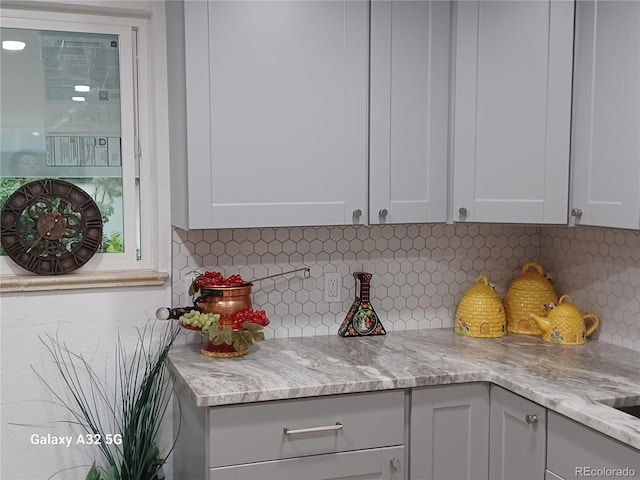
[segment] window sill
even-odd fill
[[[20,276],[6,275],[0,276],[0,293],[36,291],[44,291],[67,290],[142,286],[156,286],[163,285],[169,277],[168,273],[146,270],[136,271],[109,271],[47,276],[32,276],[28,275]]]

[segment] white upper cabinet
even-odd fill
[[[370,224],[385,223],[421,223],[446,221],[449,88],[450,3],[446,1],[373,1],[371,5],[370,149],[370,169],[369,220]]]
[[[203,1],[167,2],[172,171],[173,225],[186,229],[306,225],[366,224],[367,203],[369,2],[346,1]]]
[[[457,2],[454,121],[453,184],[452,212],[454,221],[567,224],[569,172],[574,2],[565,0],[549,1],[530,0],[514,1],[469,1]]]
[[[577,1],[572,154],[572,200],[571,221],[577,224],[640,229],[640,1]]]

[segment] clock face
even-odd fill
[[[103,222],[101,214],[95,202],[84,190],[66,181],[55,179],[44,179],[31,182],[20,187],[9,197],[2,210],[0,222],[1,228],[1,243],[9,257],[20,266],[34,273],[49,275],[68,273],[84,265],[98,250],[102,241]]]

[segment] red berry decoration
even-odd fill
[[[208,271],[203,274],[199,276],[197,281],[199,286],[207,286],[230,287],[239,286],[245,283],[241,276],[236,274],[226,278],[219,272],[213,271]]]
[[[266,312],[262,310],[255,311],[251,308],[234,313],[233,322],[236,325],[241,325],[247,322],[257,324],[262,326],[266,326],[270,323],[266,316]]]

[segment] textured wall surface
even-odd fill
[[[322,335],[336,333],[356,292],[352,272],[365,271],[373,273],[371,297],[373,305],[387,330],[395,330],[452,327],[457,305],[462,295],[479,274],[487,275],[500,295],[504,295],[508,284],[519,272],[523,264],[538,257],[540,236],[536,227],[485,225],[386,225],[365,227],[312,227],[190,231],[174,230],[173,305],[189,305],[191,301],[186,293],[195,271],[218,270],[227,275],[238,273],[247,280],[306,266],[311,268],[311,276],[307,279],[300,273],[262,281],[253,286],[253,308],[265,310],[272,324],[265,331],[267,337]],[[325,272],[340,272],[343,282],[341,303],[325,303],[323,292]]]
[[[585,227],[570,228],[562,227],[552,228],[546,227],[541,229],[541,260],[554,276],[554,285],[558,294],[568,294],[579,309],[584,313],[594,313],[600,317],[601,323],[595,337],[607,342],[640,351],[640,232],[616,229]]]

